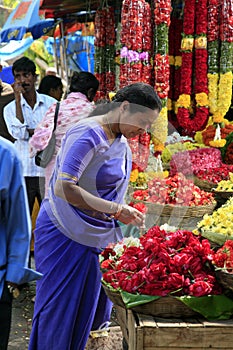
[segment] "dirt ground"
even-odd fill
[[[32,282],[23,288],[21,290],[20,296],[16,299],[13,302],[12,319],[11,332],[8,346],[8,350],[27,350],[29,342],[33,312],[34,304],[32,301],[32,299],[35,295],[36,282]],[[116,318],[115,309],[113,308],[111,319],[111,323],[109,336],[114,338],[114,349],[119,350],[123,349],[122,342],[122,335]],[[89,343],[88,350],[105,350],[109,349],[113,350],[112,345],[111,347],[103,345],[95,345],[96,341],[90,339]],[[109,343],[106,337],[101,344]]]
[[[35,294],[35,281],[26,286],[22,289],[19,297],[13,301],[12,319],[11,328],[11,332],[8,346],[8,350],[18,349],[20,350],[24,350],[28,349],[28,346],[31,329],[31,325],[34,305],[32,299]]]

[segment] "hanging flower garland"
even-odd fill
[[[122,47],[120,51],[120,88],[133,83],[141,81],[150,84],[151,80],[152,67],[150,63],[150,58],[152,47],[152,33],[151,12],[150,5],[144,0],[125,0],[122,5],[121,18],[121,23],[122,25],[120,39]]]
[[[155,84],[155,89],[161,99],[163,108],[159,116],[154,123],[151,128],[152,139],[154,146],[155,156],[157,152],[161,153],[164,147],[166,140],[168,132],[168,125],[167,100],[169,88],[169,66],[168,43],[168,34],[170,23],[170,19],[172,7],[171,6],[171,1],[165,0],[154,0],[154,13],[155,35],[154,62]]]
[[[183,22],[181,17],[180,19],[180,12],[178,18],[173,15],[171,17],[171,24],[169,30],[169,55],[170,73],[169,82],[170,86],[168,96],[168,102],[167,106],[168,110],[168,121],[177,129],[179,126],[177,119],[175,110],[176,102],[179,96],[180,79],[181,67],[181,63],[182,63],[180,50],[181,42],[181,35],[183,27]],[[174,7],[173,10],[174,12]]]
[[[121,28],[120,41],[121,45],[120,54],[120,73],[119,82],[121,87],[137,82],[143,82],[151,84],[152,70],[151,60],[152,42],[152,34],[151,11],[150,5],[144,0],[124,0],[122,5],[121,18]],[[150,151],[150,133],[146,133],[139,136],[128,140],[128,142],[132,152],[132,161],[133,161],[130,181],[135,182],[141,172],[144,172],[147,168]]]
[[[232,90],[232,68],[233,46],[233,5],[232,0],[223,0],[220,2],[217,0],[208,0],[208,20],[209,24],[208,29],[208,45],[209,63],[208,76],[209,98],[210,111],[212,115],[212,123],[221,123],[224,121],[224,117],[228,110],[231,104]]]
[[[204,129],[204,128],[207,123],[209,114],[208,105],[207,57],[207,40],[206,36],[207,32],[207,0],[198,0],[200,1],[190,0],[185,2],[184,11],[183,33],[183,37],[181,45],[182,55],[181,78],[180,94],[177,104],[178,111],[177,114],[177,118],[180,125],[184,130],[184,134],[193,136],[196,131]],[[195,100],[192,99],[193,95],[195,96]],[[194,86],[192,87],[194,81]]]
[[[100,83],[99,89],[97,92],[95,99],[108,98],[108,93],[115,90],[115,47],[114,47],[116,39],[115,31],[114,8],[109,6],[96,10],[95,21],[95,68],[94,66],[95,75]]]

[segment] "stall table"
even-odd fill
[[[200,317],[180,319],[176,318],[168,319],[139,314],[116,305],[117,318],[129,350],[189,350],[205,350],[209,349],[220,350],[233,349],[233,319],[221,321],[208,321]]]

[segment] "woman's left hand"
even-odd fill
[[[137,226],[141,229],[144,229],[145,227],[145,214],[130,206],[126,205],[122,205],[121,211],[120,212],[118,218],[119,221],[125,224],[131,224]]]

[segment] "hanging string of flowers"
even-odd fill
[[[188,135],[193,136],[196,131],[203,130],[207,123],[209,115],[208,102],[207,60],[208,57],[207,52],[207,0],[199,0],[198,2],[194,0],[185,1],[184,11],[183,32],[183,37],[181,45],[182,57],[180,95],[177,104],[178,109],[177,118],[180,125],[183,129],[183,133]],[[191,99],[194,94],[195,99]]]
[[[143,82],[151,84],[152,72],[151,58],[152,46],[152,32],[151,11],[150,4],[143,0],[124,0],[122,5],[121,18],[121,27],[120,40],[121,44],[120,55],[120,87],[123,87],[132,83],[139,82]],[[132,153],[133,162],[131,176],[131,182],[135,182],[141,172],[144,172],[147,168],[150,151],[150,134],[146,133],[142,135],[128,140]]]
[[[171,5],[171,1],[165,0],[154,0],[154,18],[155,30],[154,57],[155,89],[161,99],[163,107],[158,118],[151,128],[152,139],[154,146],[155,155],[162,152],[167,137],[168,131],[167,101],[168,94],[169,88],[169,66],[168,43],[168,34],[170,23],[170,17],[172,8]]]
[[[177,119],[175,110],[176,102],[179,96],[179,91],[181,75],[180,76],[181,70],[181,55],[180,51],[181,41],[181,35],[183,27],[183,21],[180,16],[180,11],[177,18],[173,13],[174,9],[173,7],[173,11],[171,17],[171,22],[169,30],[169,55],[170,73],[169,82],[170,86],[168,96],[168,101],[167,105],[168,111],[168,121],[177,129],[179,126]]]
[[[221,123],[224,121],[224,117],[231,104],[232,90],[232,68],[233,46],[233,4],[231,0],[223,0],[220,2],[217,0],[208,0],[208,48],[209,62],[208,77],[209,99],[210,111],[212,115],[212,123]]]
[[[152,67],[150,63],[150,58],[152,47],[152,37],[151,14],[150,5],[144,0],[139,1],[137,0],[124,0],[122,5],[121,18],[121,23],[122,25],[120,39],[122,47],[120,51],[121,64],[120,67],[120,87],[123,87],[129,84],[141,81],[151,84],[151,77]]]
[[[108,93],[115,90],[115,47],[114,47],[116,38],[115,31],[114,8],[108,6],[97,10],[95,17],[95,66],[94,68],[95,74],[100,83],[99,90],[96,95],[96,99],[108,98]]]

